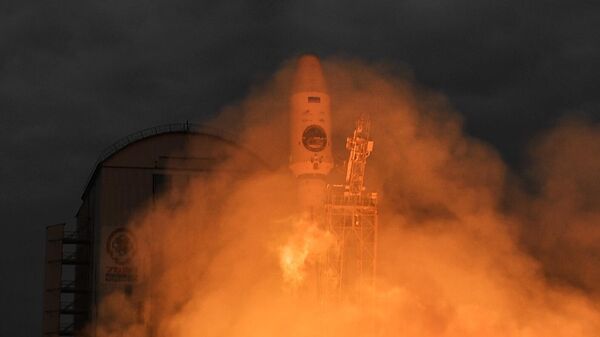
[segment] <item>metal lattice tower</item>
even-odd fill
[[[348,137],[346,143],[346,148],[350,153],[347,165],[346,184],[346,190],[352,195],[359,195],[365,190],[364,183],[365,170],[367,159],[371,153],[373,148],[373,142],[370,138],[370,120],[367,115],[362,115],[358,120],[352,137]]]
[[[377,193],[366,193],[364,183],[367,159],[373,150],[373,142],[370,138],[370,118],[366,115],[362,115],[358,120],[352,137],[347,138],[346,147],[349,152],[347,167],[346,181],[344,185],[329,185],[325,205],[324,228],[334,236],[335,244],[324,257],[319,269],[319,292],[323,298],[335,298],[352,297],[365,287],[373,284],[376,268],[377,228]]]

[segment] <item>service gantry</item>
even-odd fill
[[[345,185],[328,185],[325,206],[324,227],[334,238],[334,244],[322,258],[318,272],[318,288],[322,299],[339,299],[357,297],[369,286],[373,285],[376,269],[377,231],[377,193],[367,192],[364,185],[367,160],[373,149],[374,142],[370,138],[370,130],[371,124],[369,116],[364,114],[357,120],[356,127],[352,136],[347,138],[346,147],[349,152],[349,156],[346,166],[346,174]]]

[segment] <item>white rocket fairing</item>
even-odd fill
[[[290,119],[290,168],[298,180],[299,201],[302,206],[314,208],[322,205],[324,199],[326,184],[325,179],[333,167],[333,162],[331,148],[331,125],[330,102],[326,84],[318,57],[314,55],[303,55],[298,60],[292,89]]]

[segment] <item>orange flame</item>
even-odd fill
[[[316,262],[335,242],[334,237],[328,232],[320,228],[316,222],[308,220],[306,215],[295,220],[293,224],[294,231],[285,244],[280,249],[279,254],[279,259],[285,285],[294,291],[299,288],[305,280],[306,276],[306,270],[309,264]]]

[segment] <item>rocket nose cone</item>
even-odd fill
[[[300,55],[297,62],[292,90],[295,92],[302,92],[311,91],[326,92],[327,90],[326,85],[321,66],[318,56],[311,54]]]

